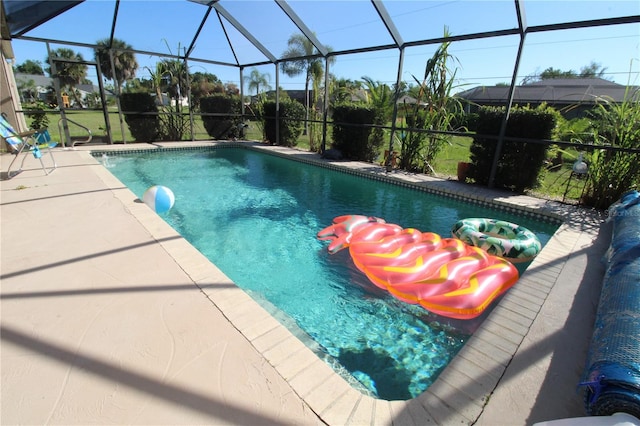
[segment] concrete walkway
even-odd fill
[[[517,286],[511,290],[432,388],[413,401],[380,401],[358,394],[145,205],[84,150],[56,150],[58,170],[46,177],[29,156],[24,173],[1,183],[1,415],[1,424],[336,424],[448,424],[511,425],[584,415],[581,396],[576,390],[590,337],[603,271],[600,258],[609,243],[610,231],[590,212],[538,200],[487,191],[484,195],[499,202],[544,204],[533,208],[550,210],[567,220]],[[452,192],[478,191],[457,183],[427,179],[429,184]],[[153,145],[135,144],[125,148],[156,149]],[[3,172],[12,158],[2,154]]]
[[[169,243],[190,250],[186,243],[144,204],[134,202],[135,196],[116,182],[102,166],[82,151],[57,151],[58,170],[45,177],[40,170],[24,172],[9,181],[2,181],[2,303],[1,308],[2,424],[321,424],[317,417],[257,350],[239,333],[162,246]],[[228,288],[234,286],[220,273],[218,285]],[[144,226],[137,217],[146,217]],[[26,166],[36,166],[29,158]]]

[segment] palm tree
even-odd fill
[[[311,41],[305,36],[299,33],[291,36],[288,41],[288,47],[282,55],[283,58],[295,58],[290,61],[286,61],[281,64],[282,71],[289,77],[294,77],[304,73],[305,75],[305,110],[306,110],[304,135],[308,133],[308,129],[309,107],[310,103],[309,92],[309,84],[313,81],[320,81],[324,74],[324,67],[322,62],[322,58],[313,55],[319,55],[319,53]],[[331,57],[330,61],[331,63],[335,60]]]
[[[110,44],[110,39],[102,39],[97,42],[97,46],[95,50],[95,59],[99,66],[104,77],[115,82],[117,89],[117,93],[121,93],[123,82],[134,79],[138,68],[138,64],[134,53],[130,51],[133,47],[121,40],[114,38]],[[109,51],[113,51],[113,63],[115,70],[115,76],[113,75]]]
[[[450,136],[445,133],[437,133],[444,131],[449,131],[456,121],[456,117],[462,110],[462,106],[459,100],[452,96],[457,69],[450,70],[450,61],[458,62],[456,58],[448,52],[451,41],[445,41],[437,49],[431,58],[427,60],[422,81],[412,75],[418,86],[411,90],[417,100],[410,110],[405,111],[405,120],[409,127],[435,131],[427,133],[409,131],[409,136],[401,154],[401,167],[408,170],[417,167],[421,161],[423,172],[428,168],[435,174],[430,165],[445,144],[449,143]],[[444,38],[450,38],[449,29],[445,27]]]
[[[271,88],[269,84],[270,79],[270,75],[266,73],[260,73],[258,69],[253,68],[250,74],[244,77],[249,81],[248,87],[249,91],[255,88],[257,97],[259,95],[261,86],[265,90],[270,90]]]
[[[161,61],[163,70],[162,79],[163,86],[166,90],[170,97],[176,101],[176,109],[179,109],[178,105],[180,98],[187,94],[189,89],[187,82],[188,80],[188,70],[185,62],[179,59],[165,59]]]
[[[59,48],[51,52],[52,59],[55,63],[56,75],[52,75],[52,71],[50,66],[46,67],[45,71],[53,77],[57,77],[62,87],[67,87],[74,97],[77,105],[82,106],[82,102],[78,92],[74,87],[86,80],[87,71],[87,67],[81,54],[77,53],[70,49],[66,48]],[[45,62],[49,64],[49,58],[45,58]]]
[[[385,124],[386,120],[390,119],[393,111],[394,99],[394,94],[391,88],[386,84],[374,80],[367,76],[362,77],[367,88],[366,98],[368,103],[372,105],[380,115],[380,119],[384,121],[383,123],[375,123],[378,124]]]
[[[582,67],[578,76],[580,78],[605,78],[605,73],[607,69],[606,67],[602,67],[599,63],[593,61],[588,65]]]
[[[164,62],[156,62],[155,70],[148,67],[145,67],[149,73],[152,87],[155,92],[156,98],[156,103],[159,105],[163,105],[162,86],[163,81],[163,77],[165,73]]]
[[[165,59],[160,62],[162,64],[160,68],[162,72],[160,80],[169,97],[175,101],[174,112],[161,116],[161,120],[165,129],[168,140],[181,140],[186,129],[186,124],[185,117],[182,113],[182,106],[181,104],[182,98],[187,97],[190,89],[188,83],[188,69],[186,64],[182,59]]]
[[[366,100],[373,108],[375,112],[374,124],[378,126],[385,126],[392,117],[393,113],[394,100],[394,93],[388,85],[374,80],[364,75],[362,78],[367,89],[366,96]],[[370,142],[374,147],[378,148],[382,146],[384,138],[384,131],[382,127],[374,127],[370,137]]]
[[[359,94],[362,88],[362,82],[358,80],[354,81],[350,79],[341,78],[337,79],[332,77],[331,84],[331,90],[330,90],[332,102],[337,102],[350,101]]]

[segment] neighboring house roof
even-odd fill
[[[99,87],[95,85],[91,84],[79,84],[75,86],[77,90],[83,91],[89,93],[99,93]]]
[[[17,83],[21,82],[28,83],[31,79],[37,87],[42,88],[46,88],[52,86],[53,82],[51,78],[43,75],[38,75],[19,73],[15,73],[15,79]]]
[[[399,104],[417,104],[418,100],[408,95],[403,95],[405,96],[400,97],[397,102]],[[419,105],[424,106],[429,105],[425,102],[420,102]]]
[[[632,92],[639,90],[638,85],[629,87],[599,78],[588,78],[584,79],[577,78],[573,79],[551,79],[514,87],[514,103],[539,103],[546,102],[550,104],[561,104],[594,103],[597,98],[605,98],[618,102],[622,102],[628,89]],[[479,104],[501,104],[507,102],[509,86],[479,86],[456,95],[461,98]]]
[[[15,73],[15,79],[18,83],[22,82],[27,83],[32,79],[36,87],[40,90],[45,90],[48,88],[53,86],[53,78],[41,75],[28,74],[20,73]],[[80,84],[75,86],[79,91],[87,93],[99,93],[99,88],[97,85],[89,84]],[[110,91],[106,90],[106,95],[111,95],[112,93]]]
[[[305,90],[286,90],[287,95],[292,99],[298,100],[302,102],[304,101],[306,94]],[[309,91],[309,96],[311,100],[313,97],[313,91],[311,88]],[[270,93],[274,93],[275,95],[275,91],[270,91]]]
[[[350,100],[356,102],[366,101],[368,97],[367,89],[360,88],[351,93]],[[304,104],[305,96],[305,90],[284,90],[290,98],[298,101]],[[322,101],[321,97],[322,97],[324,92],[322,88],[319,93],[319,97],[318,102],[321,103]],[[275,96],[275,91],[273,90],[265,92],[269,95]],[[313,90],[310,90],[309,96],[313,99]],[[254,95],[251,100],[253,101],[258,98]]]

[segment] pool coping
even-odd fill
[[[253,142],[192,143],[160,143],[117,148],[118,152],[161,149],[201,149],[218,145],[246,147],[305,162],[383,180],[387,180],[450,196],[467,198],[541,216],[562,223],[518,283],[506,294],[456,356],[428,389],[416,398],[405,401],[384,401],[365,395],[355,389],[248,295],[227,277],[184,239],[167,238],[179,235],[150,209],[138,209],[132,212],[233,325],[280,374],[321,420],[329,424],[451,424],[456,423],[471,424],[478,421],[516,353],[523,342],[553,288],[559,280],[563,267],[583,233],[594,234],[603,220],[597,213],[556,203],[426,176],[399,172],[387,173],[384,168],[373,164],[344,161],[328,161],[313,153]],[[122,183],[104,168],[99,171],[100,178],[112,189],[122,188]],[[121,190],[113,193],[125,204],[130,202],[131,194]],[[113,150],[112,146],[91,147],[92,155]]]

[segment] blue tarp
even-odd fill
[[[609,209],[609,218],[613,223],[612,242],[604,258],[607,266],[590,346],[583,383],[586,388],[585,406],[589,415],[609,415],[619,412],[624,412],[640,418],[640,193],[631,190]]]

